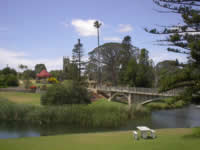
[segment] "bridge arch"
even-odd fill
[[[117,96],[122,96],[126,97],[126,100],[128,100],[128,95],[125,93],[114,93],[109,99],[109,101],[112,101],[114,97],[115,98]]]
[[[144,101],[145,102],[140,103],[141,105],[145,105],[149,103],[157,101],[160,101],[165,98],[161,97],[158,97],[160,98],[156,98]]]

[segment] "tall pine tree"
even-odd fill
[[[78,43],[74,45],[74,47],[72,51],[72,63],[76,65],[78,69],[78,79],[80,82],[81,78],[81,70],[85,69],[83,67],[84,63],[82,59],[83,57],[83,45],[80,41],[80,39],[78,39]]]
[[[187,95],[189,98],[200,97],[200,92],[199,94],[200,88],[200,6],[200,0],[153,0],[154,3],[166,10],[157,10],[161,13],[169,13],[180,14],[184,22],[181,24],[170,26],[164,26],[163,29],[150,29],[152,30],[144,29],[148,32],[155,34],[164,34],[169,36],[166,39],[161,41],[161,45],[169,45],[168,51],[185,54],[188,55],[188,61],[187,63],[179,74],[174,75],[174,78],[170,77],[170,79],[167,83],[167,87],[163,87],[164,90],[178,87],[187,87]]]

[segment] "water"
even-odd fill
[[[154,129],[163,128],[189,128],[193,127],[200,126],[200,108],[194,105],[190,105],[190,106],[184,108],[172,110],[166,110],[156,111],[152,112],[151,116],[148,118],[130,121],[127,125],[115,130],[130,130],[135,129],[137,125],[138,126],[144,125]],[[83,133],[94,132],[108,131],[109,130],[104,130],[100,129],[98,130],[90,129],[92,130],[86,129],[76,129],[63,126],[43,127],[30,126],[22,124],[4,123],[0,122],[0,139],[3,138],[15,138],[28,137],[43,136],[59,134]]]

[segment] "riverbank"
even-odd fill
[[[172,97],[164,99],[158,101],[149,103],[145,105],[148,109],[153,110],[157,110],[172,109],[181,108],[189,104],[189,102],[187,103],[183,100],[179,99],[175,97],[174,98]]]
[[[29,138],[7,139],[0,139],[0,148],[3,150],[34,150],[64,150],[68,149],[79,150],[108,150],[106,149],[113,150],[123,150],[121,149],[131,150],[135,149],[142,150],[151,150],[149,149],[158,150],[189,150],[187,149],[193,150],[197,150],[200,145],[200,138],[192,136],[193,129],[160,129],[156,131],[159,138],[145,140],[141,139],[137,141],[133,140],[132,131],[118,132],[93,133],[89,134],[79,134],[61,135],[53,136],[35,137]]]

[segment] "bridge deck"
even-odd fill
[[[97,87],[97,89],[95,90],[99,91],[110,92],[125,93],[135,94],[142,95],[160,96],[169,97],[173,96],[177,96],[182,90],[178,89],[172,90],[165,92],[159,93],[158,89],[154,88],[138,88],[132,87],[134,88],[126,87]]]

